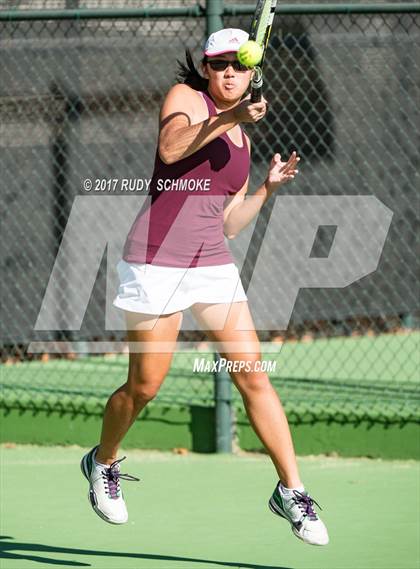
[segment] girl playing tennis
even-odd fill
[[[139,213],[127,237],[123,257],[118,266],[120,281],[119,293],[113,304],[125,311],[130,349],[128,379],[109,399],[105,411],[100,444],[82,458],[82,470],[89,482],[89,497],[95,512],[109,523],[122,524],[129,519],[119,480],[135,478],[121,473],[117,454],[120,443],[139,413],[157,394],[169,369],[182,319],[182,311],[189,307],[197,320],[228,362],[247,362],[248,366],[232,366],[231,377],[242,397],[251,425],[269,453],[280,479],[269,501],[270,510],[290,522],[294,534],[306,543],[320,545],[328,544],[328,532],[313,508],[314,502],[305,489],[300,478],[288,423],[280,401],[265,372],[249,369],[249,363],[259,362],[261,357],[258,339],[238,272],[223,237],[234,238],[256,216],[263,205],[280,186],[296,177],[298,159],[295,151],[285,163],[277,153],[272,159],[264,182],[251,197],[247,197],[250,162],[250,142],[240,125],[260,121],[266,113],[266,102],[252,103],[244,95],[249,87],[252,71],[240,65],[236,57],[237,50],[248,38],[247,32],[235,29],[225,29],[211,35],[206,44],[200,76],[189,57],[181,73],[182,82],[171,88],[164,101],[160,114],[159,138],[153,175],[150,186],[150,202]],[[135,346],[165,346],[165,350],[137,350]]]

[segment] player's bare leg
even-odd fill
[[[247,302],[238,302],[231,305],[222,305],[196,304],[193,309],[194,315],[213,341],[217,342],[218,351],[228,360],[234,362],[247,362],[252,370],[230,371],[231,376],[242,397],[249,420],[254,430],[267,450],[278,473],[280,480],[270,500],[270,510],[288,520],[296,537],[310,544],[323,545],[328,544],[328,532],[312,507],[314,502],[304,489],[299,473],[289,425],[280,400],[269,380],[267,373],[253,370],[253,364],[261,359],[260,347]]]
[[[231,376],[242,397],[247,414],[255,431],[267,450],[284,485],[292,487],[301,485],[295,453],[288,423],[282,406],[278,396],[270,382],[267,373],[241,370],[241,372],[231,372]],[[233,361],[244,361],[253,363],[261,359],[258,336],[255,331],[251,315],[246,302],[238,302],[232,304],[229,311],[229,305],[218,305],[196,304],[193,309],[193,313],[203,327],[207,329],[207,333],[212,340],[219,343],[223,357]],[[242,329],[235,329],[239,316],[243,323]],[[224,324],[223,329],[216,330]]]
[[[106,464],[110,464],[115,460],[120,442],[140,412],[157,394],[171,365],[172,357],[182,319],[182,313],[177,313],[157,318],[145,317],[135,313],[126,312],[126,318],[129,342],[134,348],[130,351],[128,377],[127,381],[111,395],[106,406],[100,443],[97,454],[97,461]],[[165,350],[170,350],[172,346],[172,352],[165,351],[164,353],[142,351],[136,352],[136,346],[144,345],[157,346],[160,343],[165,343]],[[152,319],[154,324],[153,329],[144,329],[144,322],[149,324]]]
[[[170,367],[172,356],[182,319],[182,313],[176,313],[153,320],[149,317],[126,312],[128,335],[130,350],[128,377],[126,383],[114,392],[108,401],[105,411],[100,445],[94,448],[82,458],[81,465],[82,472],[89,482],[89,499],[93,509],[102,519],[113,524],[124,524],[128,519],[128,513],[120,486],[120,479],[138,480],[133,476],[121,474],[120,463],[123,459],[117,460],[118,448],[124,436],[140,412],[156,395]],[[159,345],[165,344],[165,351],[159,352]]]

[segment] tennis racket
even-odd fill
[[[255,12],[253,18],[249,35],[249,39],[257,42],[263,48],[263,54],[259,65],[254,68],[254,76],[251,82],[251,102],[259,102],[262,96],[263,76],[262,69],[268,44],[276,7],[277,0],[258,0]]]

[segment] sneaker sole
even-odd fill
[[[88,455],[85,455],[80,462],[80,466],[82,473],[89,483],[88,499],[95,513],[104,521],[113,525],[121,525],[127,522],[117,522],[112,520],[105,515],[97,506],[95,494],[90,482],[88,466],[87,465],[87,460]]]

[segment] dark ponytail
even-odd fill
[[[186,60],[186,64],[177,59],[178,66],[177,81],[188,85],[195,90],[200,91],[206,91],[208,87],[208,79],[205,79],[199,72],[195,66],[193,60],[191,52],[189,49],[186,49],[185,54]],[[206,62],[205,56],[202,61],[202,63]]]

